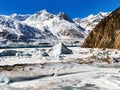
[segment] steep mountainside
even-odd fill
[[[120,49],[120,8],[118,8],[100,22],[92,31],[88,36],[84,42],[83,45],[83,47],[90,47],[105,48],[115,48]]]
[[[73,22],[73,21],[69,16],[62,12],[58,13],[60,14],[54,15],[49,13],[45,10],[43,10],[41,11],[36,13],[32,15],[26,20],[25,19],[25,23],[29,25],[30,26],[31,26],[43,31],[47,30],[57,37],[57,38],[61,39],[66,38],[64,39],[71,38],[84,38],[84,32],[83,34],[84,29],[80,27],[80,26]]]
[[[47,32],[43,32],[33,27],[31,27],[27,25],[16,21],[12,19],[7,16],[3,15],[1,15],[0,18],[0,45],[4,45],[3,44],[7,45],[9,43],[15,43],[22,42],[26,43],[30,42],[34,42],[40,39],[40,40],[43,39],[47,39],[55,37],[54,35],[53,37],[53,34]]]
[[[92,29],[103,19],[111,13],[109,12],[101,12],[96,15],[94,15],[92,14],[87,17],[83,18],[79,19],[81,18],[77,18],[73,19],[75,23],[76,23],[81,26],[81,27],[85,29],[85,33],[88,34],[89,34]]]

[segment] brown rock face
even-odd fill
[[[97,26],[93,29],[85,40],[82,46],[82,47],[93,48],[111,48],[120,49],[120,6],[119,8],[112,12],[112,13],[102,20],[101,21],[98,25],[95,25]]]

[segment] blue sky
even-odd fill
[[[108,11],[112,11],[119,7],[120,5],[120,0],[0,0],[0,14],[7,14],[7,15],[15,13],[22,14],[32,14],[43,9],[46,9],[48,12],[56,14],[61,11],[67,13],[71,18],[80,17],[80,18],[88,16],[90,14],[96,14],[100,12],[101,11],[105,12]]]

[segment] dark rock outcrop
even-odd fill
[[[72,19],[66,14],[64,12],[60,12],[57,16],[57,18],[58,16],[61,21],[63,19],[68,21],[74,23]]]

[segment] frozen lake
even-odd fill
[[[5,79],[3,80],[7,80],[11,79],[9,83],[0,83],[0,89],[5,90],[119,90],[120,88],[120,63],[114,63],[106,61],[104,61],[106,60],[111,60],[113,57],[119,61],[120,57],[120,51],[115,49],[106,49],[106,51],[101,49],[79,48],[81,47],[67,47],[74,53],[70,54],[61,54],[58,56],[53,56],[58,54],[56,54],[47,56],[41,56],[41,53],[38,52],[46,52],[50,53],[47,51],[53,50],[53,48],[49,47],[50,48],[23,48],[11,49],[13,50],[20,51],[26,55],[27,52],[33,56],[10,56],[0,57],[0,75]],[[104,53],[106,52],[107,50],[107,58],[105,57]],[[60,53],[55,48],[56,52],[55,53]],[[4,51],[4,49],[1,49],[0,52]],[[106,58],[107,59],[103,60],[105,59],[102,58]]]

